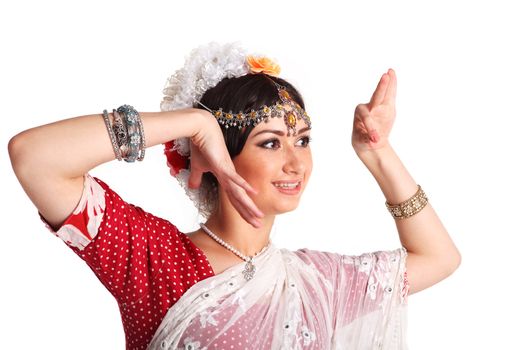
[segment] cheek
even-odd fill
[[[311,171],[313,167],[313,162],[312,153],[310,149],[309,148],[305,150],[304,149],[304,153],[302,156],[302,163],[303,163],[305,168],[305,172],[311,172]]]
[[[255,183],[268,183],[275,180],[278,172],[277,162],[273,162],[267,158],[265,159],[259,159],[253,162],[252,166],[246,170],[249,175]]]
[[[309,178],[313,169],[313,163],[311,155],[305,160],[305,171],[304,178],[305,184],[307,184],[309,180]]]
[[[269,157],[253,157],[249,160],[244,158],[239,157],[234,160],[234,165],[236,170],[238,174],[251,184],[254,185],[266,183],[273,180],[276,172],[276,162],[272,162]]]

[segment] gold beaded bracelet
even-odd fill
[[[428,202],[428,198],[419,184],[418,189],[416,193],[412,197],[405,201],[401,203],[396,205],[385,202],[386,207],[395,219],[402,219],[407,218],[419,212],[425,207]]]

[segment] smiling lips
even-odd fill
[[[301,181],[292,181],[294,182],[288,181],[278,181],[280,182],[275,182],[273,183],[276,188],[281,192],[287,194],[295,194],[299,192],[301,188]]]

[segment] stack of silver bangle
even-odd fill
[[[143,161],[145,153],[145,140],[143,126],[139,113],[130,105],[122,105],[117,110],[113,109],[112,120],[110,120],[107,110],[103,110],[103,116],[110,139],[113,146],[116,157],[120,162],[123,158],[126,162]]]

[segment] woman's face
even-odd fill
[[[299,118],[296,128],[297,136],[287,136],[288,129],[282,118],[269,118],[267,123],[261,122],[251,131],[241,152],[233,160],[237,172],[253,187],[257,190],[259,194],[250,196],[259,209],[266,215],[275,215],[293,210],[298,206],[300,198],[308,182],[312,168],[312,156],[309,144],[310,136],[310,130],[304,121]]]

